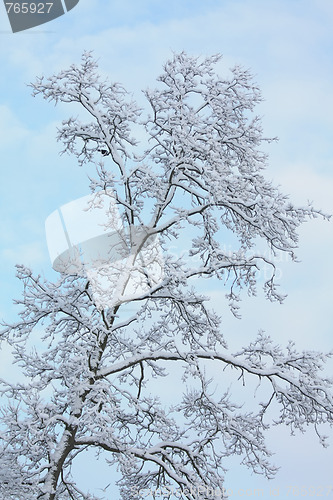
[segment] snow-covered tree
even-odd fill
[[[58,137],[63,144],[63,152],[74,155],[80,165],[91,165],[90,185],[92,200],[103,196],[110,200],[110,220],[115,203],[120,217],[126,251],[118,281],[108,280],[107,269],[113,265],[108,261],[91,277],[64,271],[54,283],[37,276],[24,266],[18,266],[18,277],[23,283],[20,318],[16,324],[4,325],[0,338],[11,345],[17,364],[25,374],[25,382],[15,384],[2,381],[2,391],[7,402],[1,409],[0,490],[1,499],[96,499],[95,495],[82,491],[70,472],[77,456],[89,448],[121,473],[117,486],[123,499],[140,499],[140,490],[149,490],[161,498],[173,498],[172,488],[185,498],[211,498],[211,489],[224,498],[224,478],[229,456],[239,455],[240,461],[255,472],[272,478],[276,471],[263,437],[270,423],[268,409],[280,407],[273,424],[287,424],[292,432],[312,424],[321,440],[320,423],[333,424],[332,382],[321,374],[327,355],[310,351],[298,352],[292,342],[283,349],[262,332],[239,351],[231,354],[221,331],[220,316],[208,306],[208,299],[194,288],[205,279],[215,280],[226,293],[233,313],[237,316],[242,288],[254,296],[261,283],[269,300],[283,301],[275,282],[276,256],[282,252],[295,259],[298,227],[308,218],[324,215],[309,206],[298,208],[262,175],[268,158],[261,150],[264,140],[259,118],[252,113],[262,97],[249,72],[236,65],[226,79],[215,74],[220,56],[199,59],[180,52],[165,64],[156,89],[144,91],[149,109],[145,115],[121,85],[110,83],[97,75],[97,65],[90,53],[84,53],[81,63],[48,78],[41,77],[32,85],[34,94],[51,101],[71,104],[74,115],[62,123]],[[231,368],[243,384],[254,378],[264,387],[263,398],[257,409],[245,410],[228,390]],[[154,256],[162,259],[158,279],[150,278],[139,251],[156,237],[160,248]],[[175,388],[173,401],[164,400],[157,387],[168,376]],[[132,295],[125,290],[134,269],[147,279]],[[229,233],[237,243],[233,251],[227,251],[224,244]],[[263,284],[259,270],[268,265],[272,272]],[[255,253],[259,241],[264,242],[271,253]],[[96,294],[98,279],[104,277],[103,285]],[[182,255],[174,253],[175,245],[183,250]]]

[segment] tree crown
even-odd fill
[[[323,215],[309,206],[297,208],[262,174],[268,158],[260,149],[265,140],[258,117],[252,113],[262,97],[249,72],[236,66],[227,80],[214,73],[220,56],[199,59],[180,52],[165,64],[158,88],[144,91],[150,110],[145,116],[121,85],[100,79],[92,53],[84,53],[81,63],[48,78],[41,77],[32,85],[34,94],[55,102],[73,103],[83,112],[62,122],[58,135],[65,153],[74,154],[79,164],[90,163],[97,171],[89,180],[92,196],[87,210],[98,207],[102,195],[108,201],[110,227],[115,217],[114,205],[119,212],[123,250],[121,265],[107,258],[95,269],[88,269],[86,276],[63,272],[56,283],[45,281],[23,266],[18,266],[18,276],[24,285],[19,322],[5,326],[1,337],[13,346],[15,358],[27,378],[27,383],[1,385],[13,402],[4,409],[0,471],[4,471],[0,489],[8,499],[23,495],[48,500],[98,498],[82,491],[72,477],[70,467],[78,454],[90,447],[106,454],[110,464],[117,464],[122,476],[119,482],[122,499],[139,499],[139,490],[164,488],[164,498],[172,498],[172,487],[180,488],[185,498],[194,499],[193,484],[223,491],[226,459],[236,454],[254,471],[270,477],[276,472],[264,440],[267,409],[275,403],[281,408],[277,422],[301,430],[307,425],[333,422],[332,382],[319,374],[328,355],[311,352],[298,352],[291,342],[285,351],[261,331],[256,340],[232,355],[221,332],[219,315],[206,306],[207,298],[194,291],[194,278],[217,278],[221,283],[230,278],[228,295],[233,312],[237,314],[240,288],[245,287],[254,294],[261,264],[270,264],[272,276],[263,284],[268,299],[282,301],[275,284],[274,253],[284,252],[294,258],[298,241],[297,229],[307,218]],[[212,362],[219,377],[227,367],[234,368],[242,380],[251,377],[264,381],[265,393],[258,412],[242,410],[222,384],[214,393],[208,373]],[[184,390],[180,400],[167,407],[157,394],[152,381],[167,376],[170,365],[181,368]],[[170,246],[191,229],[190,246],[182,257],[170,253]],[[230,253],[221,242],[221,227],[237,236],[238,246]],[[260,238],[267,243],[273,257],[249,252]],[[30,351],[27,344],[35,332],[43,347]],[[134,274],[141,281],[134,295],[127,287]],[[144,147],[133,137],[141,127]],[[160,258],[158,280],[152,265]],[[144,249],[153,256],[150,260],[140,258]],[[128,302],[135,305],[131,315],[126,307]]]

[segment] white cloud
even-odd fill
[[[31,267],[40,266],[41,262],[45,261],[46,257],[44,247],[39,240],[31,243],[26,243],[9,248],[4,248],[1,253],[2,259],[13,266],[18,263],[26,265]]]
[[[11,108],[6,105],[0,105],[0,150],[7,148],[12,148],[16,145],[21,143],[21,141],[26,139],[29,135],[29,130],[26,129],[19,119],[15,114]],[[6,167],[3,164],[2,168]]]
[[[303,204],[310,200],[319,208],[330,213],[333,213],[333,201],[332,197],[333,187],[333,178],[330,172],[324,172],[316,171],[316,165],[311,165],[308,163],[291,163],[289,162],[280,169],[276,169],[274,173],[275,181],[281,185],[283,190],[289,192],[293,201],[299,204]],[[331,228],[327,228],[329,232]]]

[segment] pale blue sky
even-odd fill
[[[0,317],[7,319],[15,317],[11,299],[21,293],[14,276],[14,263],[30,263],[36,271],[50,275],[50,267],[44,235],[44,222],[49,213],[62,204],[89,193],[84,170],[78,168],[73,159],[58,154],[60,148],[55,139],[57,122],[71,114],[69,109],[53,106],[39,99],[31,97],[28,83],[41,74],[49,75],[79,60],[83,50],[93,50],[100,61],[101,70],[113,80],[121,82],[141,100],[139,89],[153,85],[164,61],[175,51],[184,50],[196,55],[220,52],[224,55],[220,70],[238,63],[251,68],[266,100],[259,109],[267,136],[279,136],[279,142],[269,146],[270,164],[267,176],[273,179],[301,205],[309,199],[318,207],[333,214],[333,140],[333,5],[331,0],[168,0],[118,1],[82,0],[71,12],[47,24],[25,32],[12,34],[4,6],[0,3],[0,160],[1,174],[0,197],[0,278]],[[281,287],[290,294],[283,306],[265,303],[262,298],[243,301],[244,321],[236,323],[226,312],[225,325],[232,346],[238,346],[254,335],[261,326],[283,344],[289,338],[295,338],[299,347],[308,347],[328,350],[333,347],[332,332],[332,260],[333,238],[332,223],[325,223],[317,220],[306,224],[301,231],[300,248],[301,264],[281,263]],[[285,500],[288,485],[314,487],[325,486],[332,482],[333,437],[329,451],[323,451],[310,435],[291,439],[282,429],[271,432],[272,449],[277,450],[276,462],[283,467],[276,479],[269,484],[259,477],[253,477],[244,469],[236,468],[230,475],[230,488],[264,488],[268,498],[269,488],[280,487],[279,498]],[[215,289],[212,293],[216,308],[220,302],[221,292]],[[2,374],[7,371],[6,356],[2,353]]]

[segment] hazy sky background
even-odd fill
[[[163,2],[159,0],[81,0],[76,8],[56,20],[25,32],[12,34],[4,5],[0,3],[0,163],[1,169],[0,200],[1,258],[0,317],[9,320],[16,317],[12,299],[20,295],[20,286],[15,278],[14,264],[19,263],[30,264],[35,271],[51,276],[44,232],[44,220],[57,206],[89,193],[85,172],[68,156],[59,156],[60,145],[55,140],[57,123],[71,114],[71,108],[56,107],[38,98],[32,98],[28,84],[38,75],[49,75],[79,60],[83,50],[93,50],[100,63],[101,71],[112,80],[121,82],[142,102],[140,89],[153,85],[164,61],[175,51],[185,50],[194,55],[223,54],[221,72],[238,63],[252,70],[266,100],[258,108],[267,137],[278,136],[280,141],[267,147],[271,161],[266,176],[272,179],[300,205],[311,199],[315,206],[333,214],[333,140],[333,7],[332,0],[170,0]],[[227,309],[224,313],[224,328],[231,347],[236,349],[255,336],[258,329],[263,328],[283,345],[292,337],[299,347],[327,350],[333,349],[332,324],[333,231],[331,223],[316,220],[307,223],[300,232],[300,264],[280,263],[281,287],[289,295],[283,306],[265,302],[260,294],[243,302],[243,321],[234,321]],[[276,451],[275,462],[283,468],[270,483],[235,464],[227,477],[227,483],[237,499],[236,491],[241,487],[249,493],[255,488],[263,488],[268,499],[272,487],[282,500],[294,497],[297,490],[287,495],[288,486],[314,488],[332,485],[333,435],[330,431],[330,449],[322,450],[311,432],[291,439],[284,429],[276,428],[268,435],[272,450]],[[215,308],[223,311],[223,290],[210,290]],[[1,377],[14,373],[8,365],[8,352],[1,352]]]

